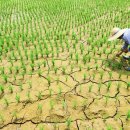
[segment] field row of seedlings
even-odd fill
[[[121,42],[117,41],[110,43],[107,40],[111,30],[114,26],[118,26],[122,28],[126,28],[130,26],[130,20],[129,18],[130,12],[129,8],[130,0],[121,1],[123,0],[90,0],[92,1],[84,0],[61,0],[41,0],[37,1],[31,0],[13,0],[7,1],[1,0],[0,5],[0,77],[0,129],[5,130],[13,130],[17,129],[22,130],[99,130],[129,130],[130,126],[130,74],[124,70],[124,67],[130,65],[130,63],[114,56],[121,47]]]

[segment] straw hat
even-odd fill
[[[125,29],[121,29],[116,27],[114,28],[113,29],[111,33],[111,35],[108,40],[108,41],[112,41],[118,38],[123,34],[125,34],[123,33],[127,30]]]

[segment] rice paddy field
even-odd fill
[[[123,68],[130,65],[130,61],[124,61],[122,57],[117,57],[115,56],[122,46],[123,42],[118,40],[112,42],[108,42],[108,38],[113,27],[128,28],[130,27],[130,0],[0,0],[0,129],[3,130],[130,130],[130,73]]]

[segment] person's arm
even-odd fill
[[[120,51],[120,53],[119,51],[116,55],[118,58],[123,52],[126,53],[128,52],[128,43],[126,41]]]

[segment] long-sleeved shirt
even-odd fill
[[[127,47],[130,46],[130,29],[127,29],[123,35],[123,37],[122,38],[125,43],[124,44],[122,48],[123,49],[127,49],[128,48],[130,52],[130,48]]]

